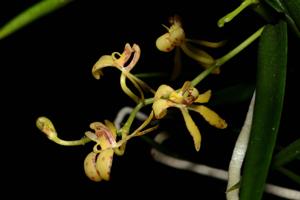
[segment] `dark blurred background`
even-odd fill
[[[0,53],[2,104],[3,108],[2,157],[3,174],[5,187],[14,188],[12,195],[21,193],[21,196],[42,198],[39,194],[72,198],[81,195],[98,198],[109,197],[115,198],[148,197],[157,198],[161,196],[174,197],[178,195],[192,196],[197,195],[202,199],[225,199],[226,182],[188,172],[176,170],[160,164],[152,160],[150,153],[151,146],[138,137],[129,141],[125,155],[121,157],[115,156],[112,168],[111,182],[92,183],[85,175],[83,169],[83,160],[92,149],[92,144],[76,147],[63,147],[50,142],[35,126],[35,120],[40,116],[47,116],[53,121],[60,137],[64,139],[78,139],[88,130],[90,122],[108,120],[113,121],[119,109],[125,106],[134,106],[133,102],[121,91],[119,84],[119,72],[114,69],[106,69],[103,78],[98,81],[92,77],[91,68],[101,55],[110,54],[115,51],[121,52],[126,42],[140,44],[142,52],[141,60],[132,72],[159,72],[170,73],[172,68],[173,54],[160,53],[155,47],[155,39],[166,31],[160,24],[168,25],[168,18],[176,13],[182,17],[186,34],[191,38],[204,39],[214,41],[227,40],[227,46],[211,52],[216,57],[222,55],[245,39],[263,25],[264,21],[252,11],[248,10],[220,30],[216,24],[217,20],[236,7],[240,2],[220,0],[218,1],[200,1],[196,4],[184,1],[180,3],[171,2],[139,2],[75,1],[63,8],[36,21],[0,42]],[[201,129],[203,140],[201,151],[196,154],[191,139],[184,126],[184,122],[179,113],[173,113],[177,118],[170,129],[177,130],[172,148],[192,160],[218,168],[227,169],[234,143],[237,136],[237,131],[242,125],[250,99],[235,104],[219,105],[213,108],[229,123],[229,129],[224,131],[214,129],[207,125],[200,117],[196,117]],[[218,76],[211,76],[201,83],[198,88],[202,92],[208,89],[217,90],[243,82],[252,85],[255,81],[257,41],[222,67],[222,73]],[[300,136],[296,128],[296,119],[292,116],[298,114],[295,93],[298,66],[291,61],[289,66],[285,106],[281,129],[282,133],[278,136],[283,146]],[[0,25],[31,5],[38,1],[13,1],[0,2]],[[182,78],[178,82],[162,81],[158,79],[145,79],[155,90],[161,83],[167,83],[177,87],[181,86],[184,80],[193,78],[199,71],[198,66],[184,57],[185,67]],[[270,179],[276,183],[293,184],[275,172]],[[291,42],[291,49],[299,47],[299,42]],[[292,52],[290,58],[296,60],[297,54]],[[266,194],[265,199],[277,199]],[[296,41],[292,34],[291,40]]]

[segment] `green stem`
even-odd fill
[[[55,138],[48,138],[51,140],[56,143],[60,145],[67,146],[76,146],[83,145],[91,141],[89,138],[85,137],[81,138],[83,139],[77,140],[73,140],[69,141],[63,140],[57,137],[53,137]]]
[[[236,8],[236,9],[229,13],[225,16],[218,20],[218,23],[217,23],[219,27],[223,27],[225,23],[228,23],[229,22],[251,4],[256,4],[260,2],[257,0],[246,0],[242,2],[239,7]]]
[[[153,103],[154,99],[153,98],[150,98],[146,99],[142,102],[138,103],[131,113],[129,117],[124,125],[121,129],[121,133],[126,136],[128,133],[133,122],[138,111],[145,106],[150,104]]]
[[[243,50],[248,46],[260,36],[264,28],[265,27],[262,27],[258,30],[244,41],[228,53],[222,57],[215,60],[217,61],[210,67],[201,73],[191,81],[192,86],[196,86],[198,84],[208,75],[213,71],[224,64]]]

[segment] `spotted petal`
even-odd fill
[[[205,106],[201,105],[193,105],[188,108],[190,109],[199,113],[200,113],[209,124],[217,128],[223,129],[227,127],[227,124],[225,120],[221,118],[218,114],[213,111]]]
[[[86,132],[86,136],[95,141],[96,139],[97,144],[95,150],[100,144],[101,149],[106,149],[112,147],[116,144],[116,130],[113,128],[111,123],[107,121],[104,122],[108,125],[104,125],[103,123],[98,122],[94,122],[90,124],[90,128],[93,129],[94,129],[95,133],[94,134],[91,132]]]
[[[57,133],[53,124],[50,119],[49,119],[45,117],[39,117],[36,122],[36,126],[37,126],[39,130],[46,134],[49,139],[54,138],[58,137],[57,136]]]
[[[100,175],[103,180],[107,180],[108,181],[110,179],[111,165],[112,167],[113,157],[114,152],[113,149],[108,149],[106,150],[105,150],[100,153],[99,154],[96,163],[96,167]]]
[[[97,171],[96,164],[96,160],[97,154],[93,152],[90,152],[86,157],[84,161],[84,170],[87,177],[92,180],[98,182],[102,180],[102,179],[99,172]]]

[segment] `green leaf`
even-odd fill
[[[282,5],[281,0],[265,0],[266,4],[267,3],[278,12],[283,13],[287,13],[287,11],[283,4]]]
[[[245,160],[240,193],[241,200],[260,200],[262,196],[271,161],[272,156],[277,136],[278,128],[279,128],[284,96],[286,75],[287,55],[287,27],[285,22],[280,20],[278,24],[274,25],[267,25],[264,30],[259,41],[257,77],[256,84],[256,101],[253,116],[253,121],[250,138]]]
[[[299,31],[300,27],[300,0],[285,0],[281,2],[285,5],[285,6],[288,11],[289,14],[295,23]]]
[[[296,183],[300,184],[300,176],[289,170],[285,168],[281,167],[277,169],[278,171],[285,175],[289,178]]]
[[[2,27],[0,29],[0,40],[8,36],[27,25],[36,20],[62,7],[71,2],[71,0],[44,0],[42,1],[37,3],[22,12],[9,21]]]
[[[275,168],[280,167],[290,162],[291,161],[296,159],[300,157],[300,139],[299,139],[295,141],[288,146],[286,147],[277,154],[276,155],[273,160],[273,165]]]
[[[270,5],[273,9],[279,13],[282,13],[284,16],[286,21],[291,28],[298,37],[300,37],[300,0],[265,0],[266,3]]]

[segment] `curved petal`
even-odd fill
[[[181,104],[185,103],[184,102],[184,97],[176,91],[173,91],[169,96],[169,100],[176,103]]]
[[[162,98],[166,99],[170,97],[169,96],[174,90],[174,89],[167,85],[161,85],[157,90],[154,97],[154,101],[155,101]]]
[[[130,63],[126,66],[124,66],[127,71],[129,71],[135,66],[138,61],[140,57],[141,51],[139,45],[135,44],[134,43],[131,50],[134,54],[133,57]]]
[[[118,67],[122,67],[129,71],[135,66],[138,61],[140,57],[141,52],[140,47],[136,44],[135,44],[131,47],[129,43],[126,43],[123,53],[120,55],[120,54],[116,52],[112,54],[112,57],[115,63]],[[132,53],[134,53],[133,57],[130,63],[126,66],[125,66],[127,62],[128,62],[131,57]],[[120,56],[119,57],[120,58],[116,58],[115,54],[116,55]]]
[[[221,47],[225,45],[226,41],[212,42],[203,40],[189,39],[187,37],[186,41],[192,43],[200,45],[211,48],[217,48]]]
[[[138,84],[132,77],[135,77],[129,72],[128,72],[124,69],[122,69],[122,73],[120,77],[120,84],[123,91],[126,94],[137,103],[141,100],[143,101],[144,100],[144,96],[143,92],[141,88]],[[132,92],[128,87],[126,83],[126,78],[128,78],[138,91],[140,93],[140,97],[139,97]]]
[[[100,147],[101,145],[101,149],[106,149],[112,147],[116,144],[115,135],[109,128],[102,123],[98,122],[94,122],[90,124],[90,128],[95,130],[95,134],[97,138],[97,148],[99,143]]]
[[[159,99],[155,101],[154,102],[152,106],[153,111],[156,119],[160,119],[164,117],[167,113],[167,108],[172,106],[173,105],[170,101],[163,99]]]
[[[156,40],[156,45],[157,49],[163,52],[168,52],[172,51],[175,47],[175,45],[171,39],[170,38],[170,33],[166,33],[162,35]]]
[[[218,114],[213,111],[205,106],[201,105],[193,105],[188,108],[190,109],[199,113],[200,113],[209,124],[217,128],[223,129],[227,127],[227,124],[225,120],[221,118]]]
[[[103,75],[102,70],[105,67],[114,66],[112,67],[117,67],[114,61],[112,56],[108,55],[103,55],[105,56],[101,56],[99,59],[94,65],[92,69],[92,73],[94,77],[94,78],[99,79],[100,79],[101,75]]]
[[[36,122],[36,125],[39,130],[46,134],[49,139],[54,138],[58,137],[57,136],[57,133],[53,124],[50,119],[49,119],[45,117],[39,117]]]
[[[112,122],[108,120],[104,120],[104,122],[106,126],[110,131],[111,129],[112,136],[113,134],[114,139],[116,139],[117,134],[116,136],[117,130],[115,126]]]
[[[100,153],[99,154],[96,163],[96,167],[100,175],[103,180],[107,180],[108,181],[110,179],[111,165],[112,167],[113,157],[114,152],[113,149],[108,149],[104,151],[103,151]]]
[[[211,94],[211,90],[209,90],[204,93],[200,94],[194,102],[199,103],[206,103],[210,100]]]
[[[102,180],[102,179],[99,172],[97,171],[96,166],[96,160],[97,154],[93,152],[90,152],[86,157],[84,161],[84,170],[87,177],[93,181],[98,182]]]
[[[188,44],[185,42],[186,43],[182,43],[181,47],[184,52],[186,55],[200,63],[200,64],[211,65],[215,62],[214,58],[204,51],[198,48],[194,47],[193,46]]]
[[[124,49],[123,53],[121,54],[117,52],[112,53],[112,57],[114,61],[118,67],[124,67],[125,64],[129,59],[132,53],[132,49],[130,45],[131,44],[126,43]],[[118,55],[118,58],[115,56]]]
[[[180,46],[185,40],[185,33],[182,27],[181,28],[181,23],[173,23],[175,24],[171,26],[169,30],[171,42],[172,40],[175,45],[176,46]]]
[[[95,133],[91,132],[92,131],[87,131],[86,133],[85,131],[85,136],[92,140],[92,141],[97,142],[98,142],[98,138]]]
[[[200,150],[201,140],[201,135],[199,130],[195,123],[188,112],[187,108],[183,107],[180,108],[180,109],[184,118],[186,126],[188,130],[193,138],[194,142],[194,144],[196,151],[198,151]]]

